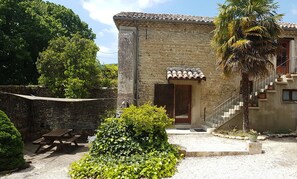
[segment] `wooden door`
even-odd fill
[[[167,115],[171,118],[175,117],[174,116],[174,85],[172,84],[155,84],[154,100],[154,104],[158,106],[159,107],[164,107],[166,110]]]
[[[285,39],[281,39],[283,40],[280,40],[281,48],[279,54],[277,55],[277,59],[276,70],[277,74],[284,74],[289,73],[290,60],[289,59],[289,40]]]
[[[191,85],[175,85],[175,96],[174,107],[175,105],[174,111],[175,119],[175,123],[191,123],[191,98],[192,94]]]

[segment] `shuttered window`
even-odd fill
[[[174,85],[172,84],[155,84],[154,99],[154,104],[160,107],[160,106],[165,107],[165,108],[167,112],[168,116],[172,118],[173,117],[174,99]]]

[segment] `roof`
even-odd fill
[[[200,68],[194,68],[176,67],[170,67],[168,68],[167,69],[167,80],[172,79],[195,80],[205,80],[206,82],[206,78],[202,71],[201,72]]]
[[[117,26],[125,24],[126,25],[130,23],[134,23],[136,21],[165,22],[180,22],[187,23],[200,24],[204,24],[213,25],[213,21],[214,19],[213,17],[193,16],[189,15],[171,14],[156,14],[152,13],[132,12],[121,12],[113,16],[114,21]],[[279,25],[283,28],[287,30],[297,30],[297,24],[293,23],[279,22]],[[126,23],[123,22],[126,21]]]
[[[132,12],[122,12],[113,16],[113,18],[117,26],[121,25],[122,23],[122,21],[128,21],[132,22],[137,21],[146,21],[165,22],[181,22],[194,23],[207,24],[212,25],[214,18],[210,17],[194,16],[187,15],[171,14],[156,14],[152,13]]]

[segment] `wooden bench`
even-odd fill
[[[77,139],[81,137],[81,135],[76,135],[72,136],[72,137],[65,140],[65,143],[68,144],[74,143],[77,147],[78,145],[76,141]]]
[[[40,138],[32,142],[32,144],[39,145],[35,152],[36,154],[41,148],[42,147],[45,145],[49,145],[52,143],[50,141],[46,141],[44,137]]]
[[[62,147],[67,152],[65,144],[66,145],[73,143],[77,146],[78,146],[77,142],[76,140],[82,136],[80,135],[73,135],[70,133],[74,130],[72,129],[55,129],[47,133],[42,135],[42,137],[32,142],[34,144],[39,145],[36,151],[34,152],[36,153],[45,145],[50,145],[44,150],[50,149],[56,146],[58,147]]]
[[[39,144],[38,145],[42,142],[46,140],[42,137],[43,138],[40,138],[32,142],[32,144],[37,144],[35,145]]]

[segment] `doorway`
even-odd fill
[[[283,39],[279,41],[281,42],[280,43],[281,47],[279,54],[277,55],[277,59],[276,70],[277,74],[284,74],[289,73],[290,64],[289,55],[289,40],[287,39]]]
[[[192,86],[190,85],[175,85],[174,97],[175,101],[174,100],[175,107],[174,109],[175,123],[187,123],[191,124],[191,112],[192,90]]]

